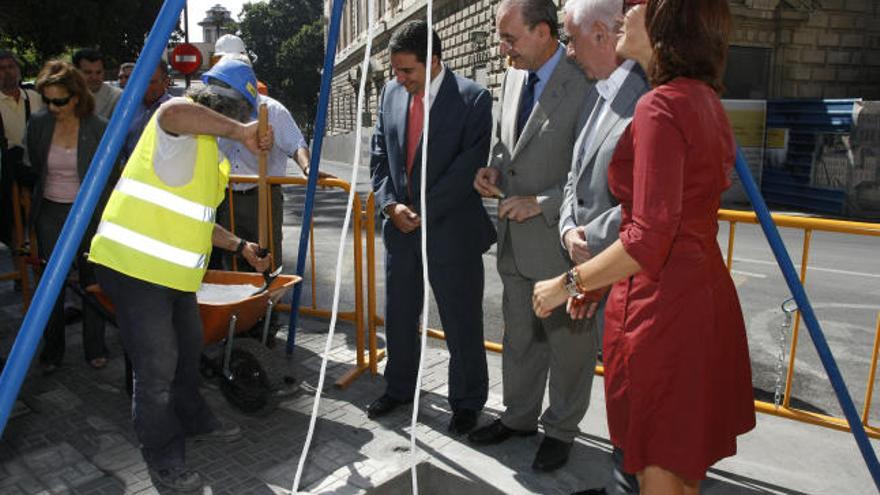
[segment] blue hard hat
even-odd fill
[[[209,70],[202,75],[201,80],[206,84],[210,84],[210,79],[212,78],[223,82],[240,93],[251,105],[255,114],[258,107],[258,101],[257,80],[251,67],[240,61],[232,59],[228,57],[224,57]]]

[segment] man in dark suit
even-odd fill
[[[427,224],[428,271],[450,353],[448,398],[453,414],[448,428],[455,433],[464,433],[473,428],[487,397],[488,380],[483,338],[482,305],[484,278],[482,255],[495,240],[495,231],[480,198],[471,185],[475,172],[487,160],[491,130],[491,97],[488,91],[472,81],[458,76],[441,63],[441,41],[434,32],[431,58],[427,58],[427,24],[423,21],[411,21],[400,27],[389,41],[390,60],[395,79],[387,83],[380,98],[378,118],[371,145],[371,175],[377,203],[384,216],[383,237],[386,248],[386,331],[388,362],[385,370],[386,392],[367,408],[369,418],[380,417],[413,399],[420,348],[418,329],[424,289],[421,275],[420,226]],[[431,107],[428,137],[426,191],[427,212],[420,210],[423,101],[426,88]],[[426,84],[426,64],[430,64],[431,82]]]

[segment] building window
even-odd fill
[[[730,46],[727,59],[727,66],[723,81],[725,88],[723,97],[734,99],[767,99],[769,92],[770,71],[771,63],[771,49],[754,47]]]

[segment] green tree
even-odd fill
[[[134,60],[142,48],[146,36],[155,20],[164,0],[145,0],[139,1],[121,0],[3,0],[0,10],[0,42],[23,56],[28,64],[27,72],[31,74],[47,60],[69,53],[73,49],[86,46],[99,48],[105,55],[110,66],[126,61]]]
[[[311,139],[311,130],[316,112],[317,94],[320,84],[320,70],[324,56],[322,10],[321,0],[271,0],[265,3],[245,3],[239,25],[241,36],[249,50],[258,56],[253,67],[259,79],[268,84],[270,96],[280,101],[289,109],[307,137]]]
[[[311,138],[318,101],[318,95],[321,79],[321,68],[323,64],[324,52],[324,35],[323,24],[320,19],[304,26],[291,38],[287,40],[282,44],[278,54],[279,67],[282,67],[286,76],[281,84],[283,88],[289,88],[292,96],[288,104],[289,110],[298,117],[298,121],[306,134]]]

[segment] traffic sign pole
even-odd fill
[[[189,44],[188,9],[188,1],[185,1],[183,10],[184,20],[184,39],[185,43]],[[190,75],[186,73],[185,78],[185,85],[186,89],[189,89],[191,81]]]

